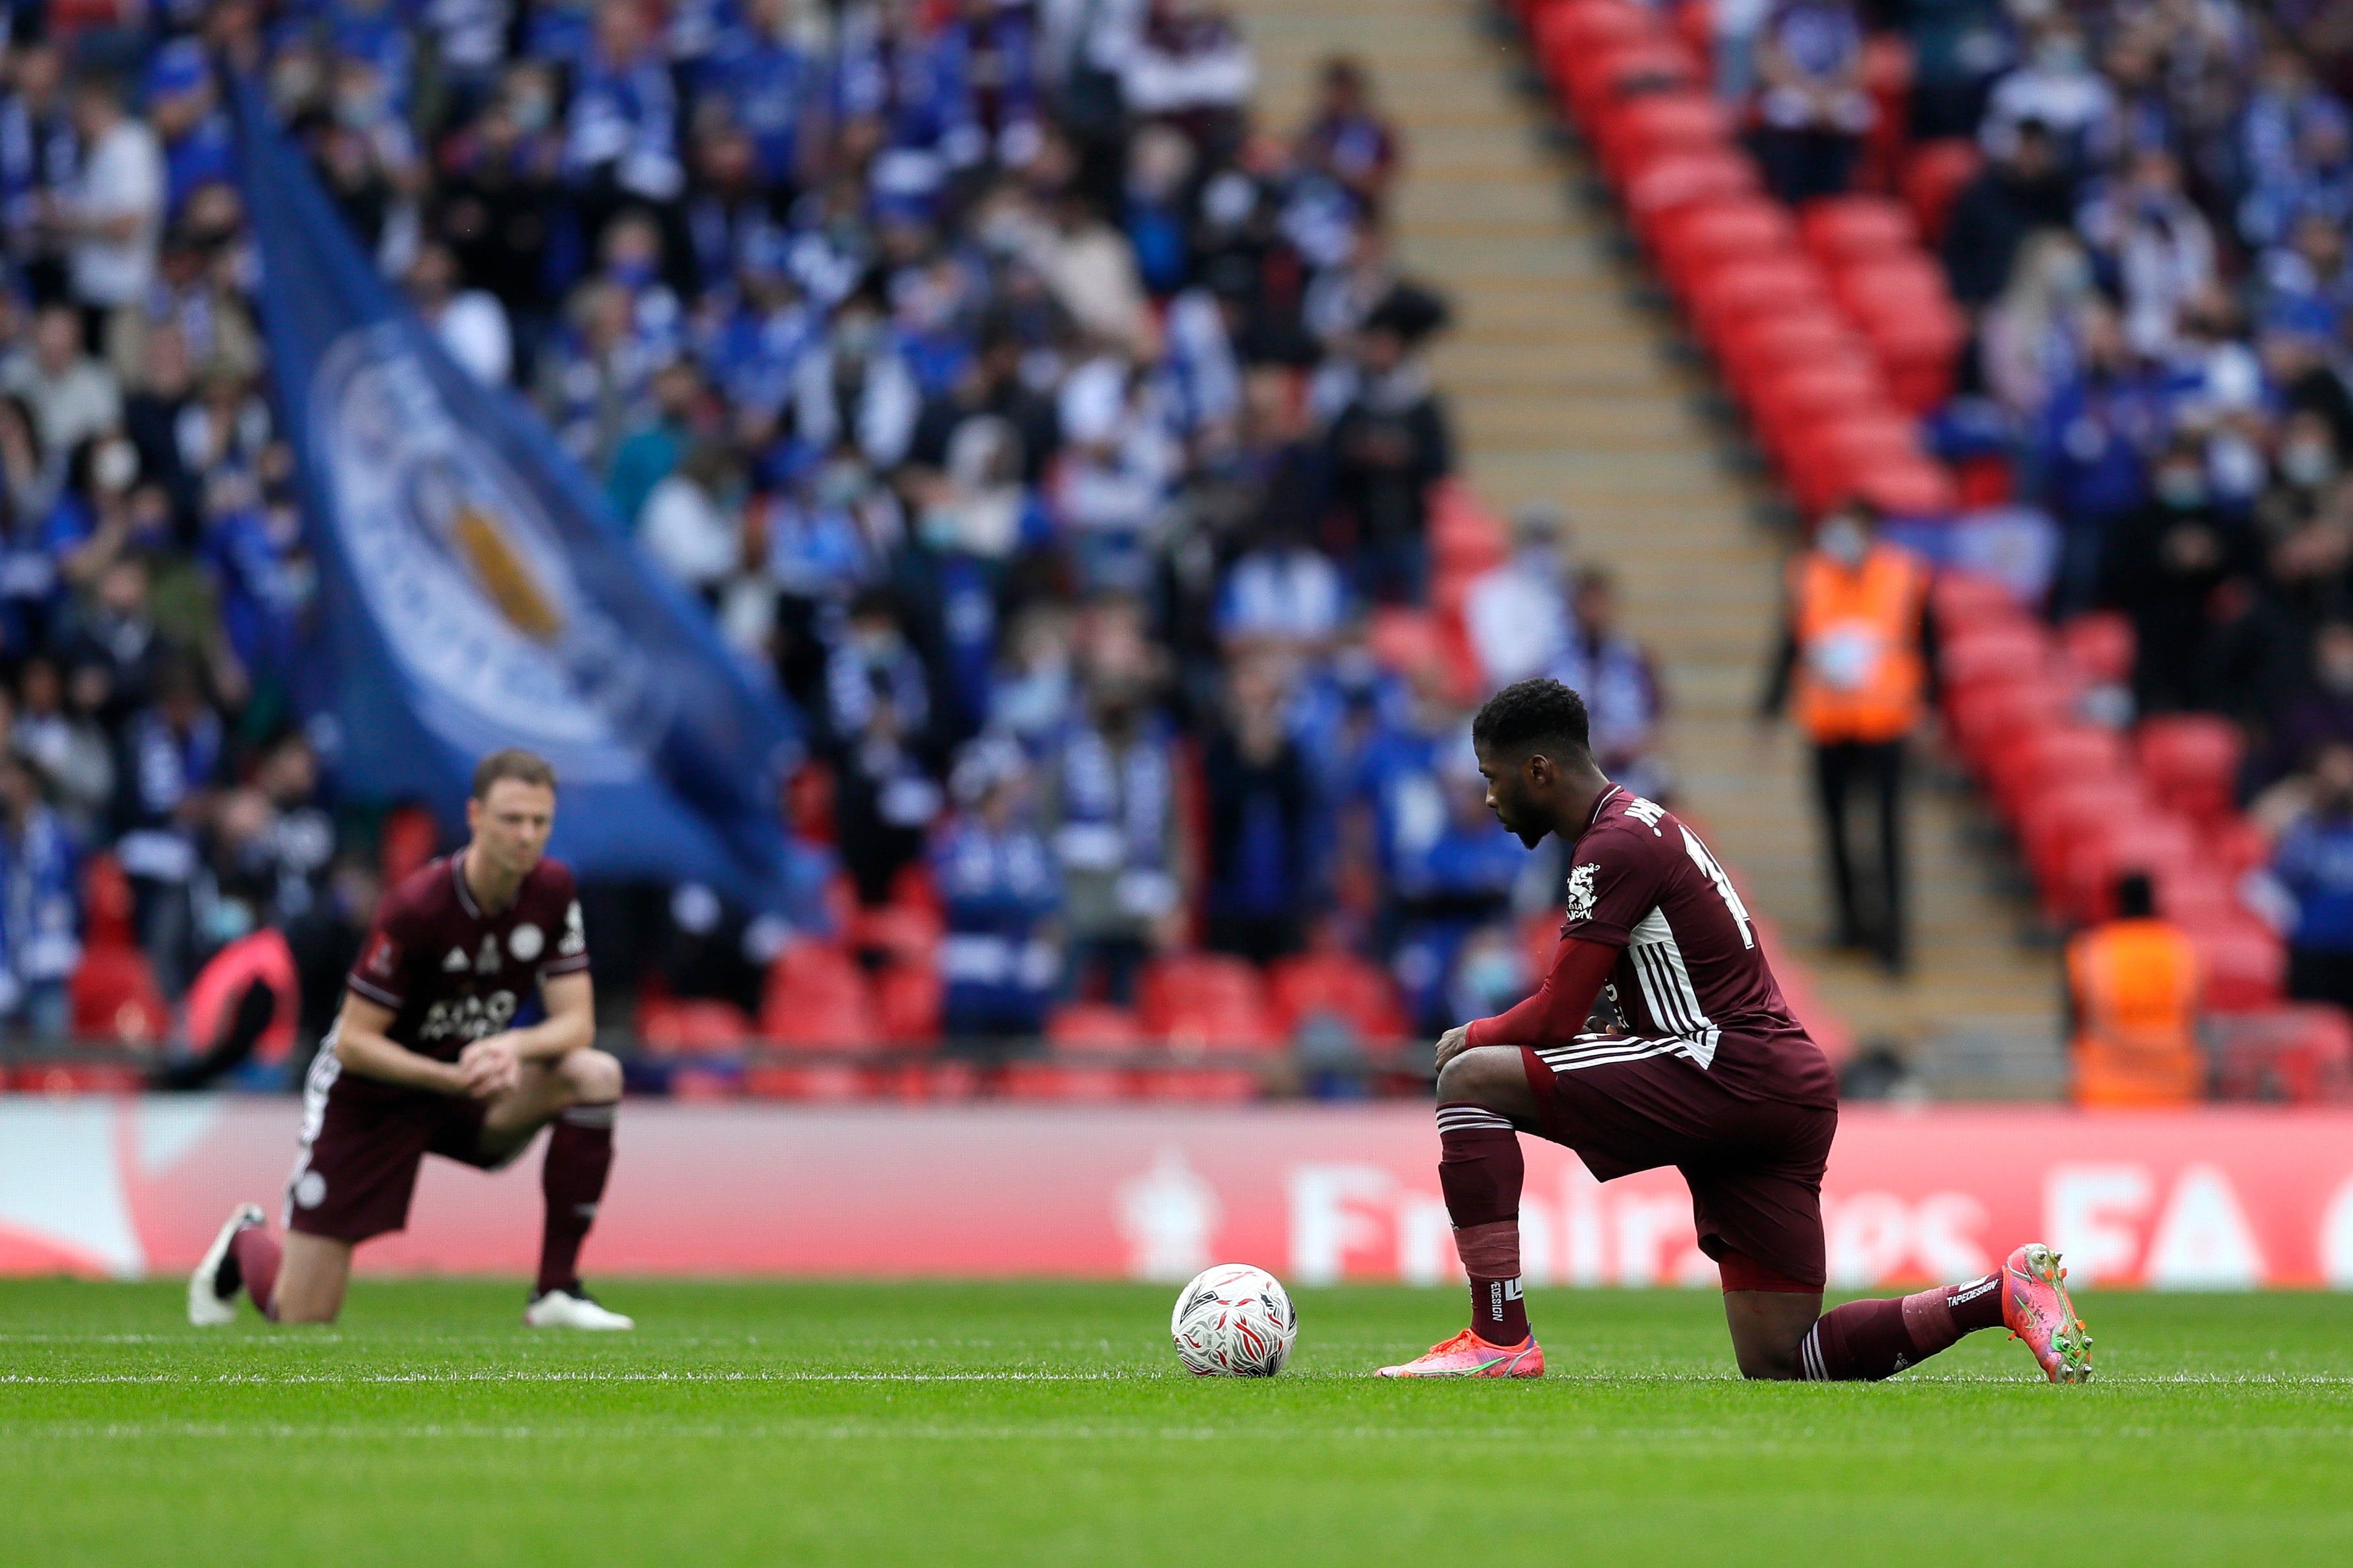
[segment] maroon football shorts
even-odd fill
[[[423,1155],[434,1153],[485,1171],[509,1163],[529,1142],[511,1149],[488,1150],[484,1141],[485,1103],[471,1099],[370,1085],[355,1093],[346,1085],[343,1092],[314,1093],[302,1148],[288,1184],[284,1222],[290,1230],[355,1244],[404,1227]]]
[[[1688,1043],[1595,1034],[1557,1048],[1522,1047],[1524,1068],[1547,1137],[1574,1150],[1599,1181],[1667,1165],[1678,1167],[1690,1187],[1700,1248],[1714,1260],[1737,1255],[1789,1281],[1817,1289],[1827,1281],[1820,1189],[1836,1124],[1836,1110],[1731,1095],[1691,1057]]]

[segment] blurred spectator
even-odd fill
[[[2310,676],[2273,725],[2266,754],[2258,760],[2251,782],[2259,790],[2290,775],[2328,747],[2353,747],[2353,622],[2338,619],[2322,624],[2314,637]]]
[[[2116,522],[2104,566],[2105,601],[2133,617],[2137,635],[2136,701],[2139,711],[2150,714],[2200,706],[2201,668],[2213,631],[2213,595],[2221,585],[2255,569],[2257,562],[2250,529],[2225,517],[2214,504],[2203,446],[2192,437],[2179,437],[2166,448],[2153,468],[2149,500]]]
[[[1914,0],[1901,8],[1901,26],[1914,54],[1909,132],[1915,140],[1972,135],[1981,120],[1991,84],[2015,56],[2014,27],[2000,0]]]
[[[1767,186],[1783,201],[1797,205],[1818,196],[1841,194],[1849,188],[1862,137],[1875,120],[1875,108],[1861,85],[1862,31],[1852,0],[1776,0],[1765,20],[1755,52],[1758,81],[1757,149]]]
[[[1338,184],[1356,202],[1369,222],[1377,223],[1398,163],[1398,140],[1387,120],[1373,107],[1369,86],[1361,64],[1348,57],[1335,57],[1324,62],[1319,78],[1316,104],[1298,140],[1297,156],[1302,163]]]
[[[2066,952],[2074,1099],[2079,1105],[2138,1106],[2189,1103],[2204,1097],[2205,1066],[2195,1031],[2203,986],[2202,966],[2197,950],[2184,931],[2157,914],[2152,886],[2145,873],[2119,877],[2114,893],[2115,917],[2073,936]]]
[[[1989,158],[2009,159],[2031,123],[2044,127],[2055,140],[2059,166],[2075,179],[2104,165],[2116,151],[2118,135],[2116,93],[2094,67],[2082,24],[2064,9],[2046,8],[2028,29],[2024,60],[1996,81],[1978,135]]]
[[[21,1027],[40,1039],[54,1040],[64,1037],[71,1023],[67,984],[80,958],[77,857],[70,836],[57,813],[44,801],[38,778],[17,759],[0,759],[0,1022]]]
[[[1208,825],[1206,863],[1209,869],[1204,901],[1206,945],[1261,963],[1296,951],[1302,943],[1303,918],[1311,900],[1310,819],[1315,805],[1307,769],[1283,722],[1284,692],[1270,663],[1263,657],[1237,657],[1229,667],[1222,722],[1210,729],[1203,761]]]
[[[2073,371],[2053,387],[2031,432],[2025,458],[2061,530],[2061,557],[2052,598],[2053,610],[2062,616],[2089,608],[2098,597],[2111,540],[2123,521],[2146,504],[2148,458],[2166,438],[2170,420],[2161,376],[2130,353],[2112,310],[2089,305],[2077,316]]]
[[[2290,959],[2288,991],[2293,998],[2330,1003],[2353,1011],[2353,744],[2324,743],[2313,760],[2306,809],[2281,832],[2270,870],[2291,901],[2293,915],[2287,932]]]
[[[0,363],[0,390],[23,399],[32,416],[45,462],[57,461],[83,443],[112,429],[121,421],[121,394],[113,374],[87,350],[83,318],[62,302],[43,308],[35,319],[28,342],[18,342]]]
[[[2174,347],[2177,326],[2185,305],[2211,290],[2217,278],[2217,254],[2211,229],[2182,189],[2179,167],[2171,154],[2158,147],[2136,151],[2119,176],[2093,195],[2079,216],[2078,226],[2102,268],[2121,294],[2126,341],[2137,353],[2160,357]]]
[[[2042,230],[2072,228],[2075,209],[2075,184],[2062,162],[2060,147],[2050,128],[2039,120],[2023,121],[1957,195],[1946,226],[1943,258],[1953,296],[1965,306],[1983,305],[2009,288],[2013,262],[2029,237]]]
[[[1133,655],[1114,660],[1095,659],[1082,703],[1047,756],[1040,826],[1053,846],[1063,889],[1063,927],[1069,959],[1068,988],[1076,995],[1095,995],[1119,1005],[1133,1005],[1136,975],[1151,952],[1176,945],[1182,936],[1186,852],[1181,830],[1174,742],[1165,720],[1151,705],[1150,669]]]
[[[1555,668],[1567,657],[1577,628],[1570,588],[1569,531],[1566,516],[1550,503],[1531,502],[1515,510],[1511,521],[1513,552],[1509,559],[1473,578],[1465,595],[1463,613],[1466,630],[1486,688],[1492,690]]]
[[[153,129],[127,112],[124,87],[111,79],[89,77],[75,90],[74,116],[82,148],[80,168],[73,186],[56,202],[50,220],[67,240],[71,289],[94,328],[116,311],[141,302],[153,280],[168,189],[163,153]]]
[[[432,329],[454,359],[478,380],[493,386],[508,383],[512,366],[512,337],[504,307],[486,289],[462,289],[456,257],[446,245],[436,242],[421,245],[407,278],[409,299],[424,323]]]
[[[1039,1036],[1062,973],[1057,918],[1063,905],[1052,855],[1032,822],[1032,779],[1018,745],[1001,737],[975,741],[958,759],[952,782],[957,809],[940,836],[932,862],[947,923],[939,960],[944,992],[944,1029],[950,1039],[996,1046]]]
[[[1427,585],[1427,497],[1430,486],[1452,469],[1451,442],[1445,414],[1414,345],[1432,325],[1419,304],[1395,294],[1367,319],[1356,336],[1349,391],[1331,425],[1330,442],[1334,498],[1354,530],[1360,590],[1369,600],[1388,604],[1420,602]]]
[[[1555,676],[1583,697],[1588,710],[1591,753],[1606,775],[1635,795],[1663,804],[1671,799],[1672,772],[1662,746],[1666,703],[1654,662],[1649,652],[1620,629],[1616,581],[1604,568],[1593,567],[1577,574],[1573,629]]]

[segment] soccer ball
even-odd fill
[[[1172,1335],[1179,1359],[1196,1375],[1264,1377],[1278,1373],[1287,1362],[1297,1336],[1297,1315],[1282,1284],[1267,1271],[1244,1264],[1221,1264],[1204,1270],[1180,1290],[1172,1317]]]

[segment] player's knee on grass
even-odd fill
[[[1494,1111],[1525,1126],[1533,1121],[1535,1109],[1518,1047],[1489,1046],[1466,1049],[1449,1061],[1439,1074],[1436,1097],[1440,1104],[1475,1104]]]
[[[1799,1348],[1820,1314],[1820,1296],[1761,1290],[1728,1290],[1723,1293],[1726,1318],[1737,1365],[1745,1379],[1787,1381],[1799,1377]]]
[[[338,1318],[346,1292],[353,1249],[349,1243],[293,1231],[288,1235],[274,1292],[275,1318],[280,1323],[332,1323]]]
[[[590,1048],[575,1051],[564,1058],[558,1068],[572,1104],[606,1104],[620,1100],[624,1086],[623,1069],[616,1057],[600,1050]]]

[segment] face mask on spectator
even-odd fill
[[[2353,694],[2353,650],[2332,649],[2323,654],[2316,662],[2316,673],[2321,685],[2329,690],[2339,695]]]
[[[2050,74],[2073,74],[2082,68],[2086,55],[2081,39],[2063,35],[2043,39],[2035,47],[2033,58],[2038,68]]]
[[[2179,510],[2193,510],[2204,505],[2208,498],[2208,488],[2204,476],[2196,469],[2186,467],[2172,467],[2160,471],[2154,487],[2158,499],[2167,506]]]
[[[1817,534],[1817,546],[1835,562],[1851,570],[1860,565],[1868,552],[1869,541],[1862,529],[1850,518],[1840,515],[1824,523]]]
[[[2306,489],[2319,489],[2334,477],[2336,465],[2333,452],[2328,443],[2322,440],[2298,440],[2288,445],[2282,450],[2279,465],[2283,476],[2292,484]]]
[[[137,479],[140,467],[136,447],[127,441],[116,440],[105,444],[94,453],[90,473],[93,484],[100,490],[110,493],[118,493],[128,489]]]

